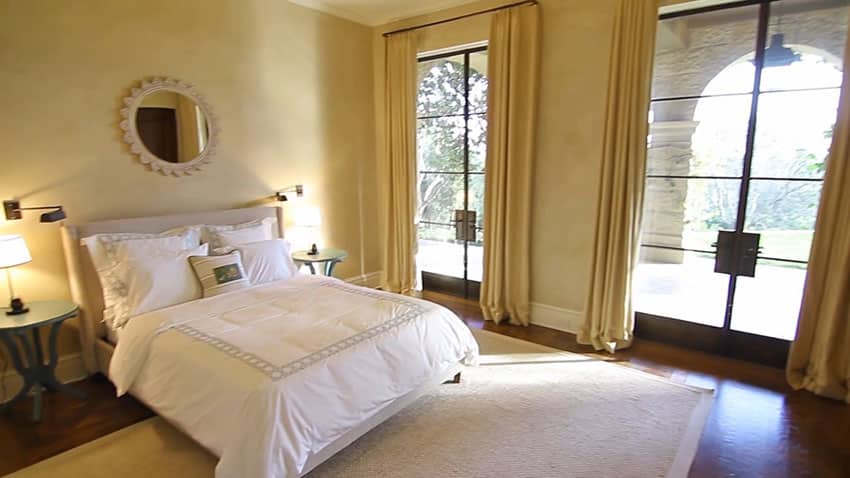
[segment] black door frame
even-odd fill
[[[733,272],[729,275],[724,322],[721,328],[635,311],[635,335],[642,338],[680,345],[716,354],[784,368],[791,341],[732,330],[731,325],[738,274]],[[736,179],[740,181],[739,200],[734,234],[736,240],[741,240],[745,232],[747,205],[751,180],[785,180],[823,182],[823,178],[790,178],[756,177],[751,174],[760,97],[765,93],[761,91],[762,73],[770,19],[771,4],[783,0],[746,0],[662,15],[658,19],[663,20],[704,13],[753,6],[759,7],[754,61],[755,71],[742,172],[740,177],[712,176],[645,175],[647,178],[670,179]],[[644,247],[690,252],[716,254],[716,251],[711,251],[646,244],[640,244]],[[653,98],[652,103],[668,101],[697,100],[703,95]],[[804,261],[762,256],[759,252],[757,260],[775,260],[789,263],[808,264]]]
[[[487,45],[469,48],[449,51],[433,55],[424,56],[417,58],[419,63],[454,57],[462,55],[464,60],[464,109],[463,113],[464,125],[464,165],[463,172],[423,171],[417,171],[417,177],[421,174],[462,174],[464,179],[464,211],[469,210],[469,179],[471,174],[485,174],[484,172],[470,171],[469,164],[469,152],[470,148],[469,133],[470,110],[469,97],[470,55],[488,50]],[[423,289],[445,293],[471,299],[478,299],[480,294],[480,282],[468,279],[468,254],[469,240],[465,238],[463,242],[463,263],[464,277],[460,278],[422,271]],[[455,227],[457,224],[429,221],[420,221],[420,224]],[[417,121],[457,115],[437,115],[417,116]],[[476,233],[483,229],[476,224],[475,227]],[[480,221],[484,218],[476,218],[476,221]]]

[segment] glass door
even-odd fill
[[[419,62],[419,86],[417,106],[417,169],[419,199],[417,215],[418,250],[417,261],[424,289],[444,292],[468,298],[477,298],[483,271],[483,238],[484,184],[487,124],[487,47],[482,47],[422,58]]]
[[[635,279],[634,296],[638,335],[780,366],[784,365],[789,342],[794,338],[822,180],[840,93],[848,1],[777,0],[740,3],[663,16],[659,22],[650,121],[641,256]]]

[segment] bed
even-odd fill
[[[275,217],[277,236],[283,237],[281,208],[261,207],[202,213],[98,222],[63,226],[62,233],[73,298],[80,304],[79,330],[84,364],[89,373],[102,373],[114,382],[119,393],[129,392],[220,458],[216,471],[216,477],[300,477],[437,385],[456,377],[465,365],[475,364],[479,348],[468,328],[449,310],[426,301],[356,286],[332,278],[302,275],[144,313],[132,318],[116,336],[103,323],[103,295],[98,277],[81,237],[115,232],[156,233],[176,227],[199,224],[226,225]]]

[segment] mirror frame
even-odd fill
[[[123,99],[124,107],[120,109],[121,118],[120,127],[124,131],[123,140],[129,145],[131,152],[139,157],[139,161],[153,171],[157,171],[166,176],[170,175],[178,177],[184,175],[190,175],[201,170],[204,165],[210,162],[216,151],[218,143],[219,128],[210,106],[192,85],[172,78],[154,78],[150,81],[142,80],[139,88],[131,88],[131,94]],[[145,96],[156,91],[170,91],[187,96],[195,102],[205,116],[209,137],[205,148],[198,156],[189,161],[177,163],[172,163],[159,158],[148,150],[138,132],[136,121],[136,114]]]

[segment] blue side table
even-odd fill
[[[34,399],[32,420],[39,423],[42,413],[42,389],[62,392],[81,400],[87,399],[85,394],[58,381],[55,375],[55,369],[58,361],[56,345],[56,341],[61,324],[66,320],[76,316],[78,312],[78,305],[67,301],[34,301],[28,303],[29,312],[20,315],[10,316],[5,315],[6,308],[0,308],[0,340],[8,349],[14,367],[21,376],[24,383],[22,388],[11,400],[0,406],[0,411],[4,411],[13,403],[25,397],[30,390],[34,388]],[[48,344],[48,360],[45,364],[39,328],[50,325]],[[26,359],[24,363],[22,356]]]
[[[299,266],[305,264],[309,267],[311,274],[316,275],[315,263],[324,263],[324,275],[332,277],[334,269],[336,264],[344,260],[347,256],[347,251],[340,249],[320,249],[316,255],[310,255],[307,250],[301,251],[297,251],[292,254],[292,258]]]

